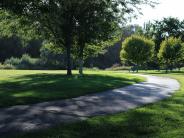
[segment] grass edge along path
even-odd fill
[[[131,138],[156,138],[154,137],[163,138],[184,138],[184,115],[183,117],[184,109],[184,77],[183,73],[176,73],[168,74],[154,73],[153,75],[165,76],[177,79],[180,82],[181,86],[180,90],[176,92],[173,96],[165,100],[161,101],[157,103],[151,104],[136,109],[128,110],[130,111],[112,115],[108,115],[99,117],[95,117],[88,119],[88,120],[70,124],[64,124],[60,126],[54,128],[39,132],[20,135],[14,138],[87,138],[85,137],[92,138],[120,138],[124,137]]]
[[[117,73],[109,71],[85,71],[85,77],[79,77],[75,71],[73,76],[69,77],[65,76],[65,71],[47,71],[13,70],[0,70],[0,107],[5,107],[17,105],[21,105],[38,103],[42,102],[60,100],[73,98],[89,94],[101,92],[108,90],[122,87],[136,83],[144,81],[144,77],[138,77],[124,73]]]

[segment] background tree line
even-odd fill
[[[120,56],[121,44],[125,39],[133,34],[142,35],[154,41],[155,43],[155,50],[152,59],[144,63],[145,68],[160,69],[160,64],[158,56],[160,46],[163,40],[172,36],[183,40],[184,21],[180,21],[176,18],[166,18],[160,21],[156,21],[152,23],[147,23],[143,28],[137,25],[119,26],[119,24],[125,23],[126,18],[124,18],[126,14],[133,15],[136,9],[132,8],[130,4],[134,7],[141,4],[147,4],[151,5],[156,4],[146,0],[133,3],[130,1],[121,1],[117,0],[116,2],[108,1],[78,1],[72,0],[67,2],[63,1],[41,1],[35,1],[31,0],[27,1],[13,2],[14,6],[12,8],[12,1],[4,1],[1,3],[1,7],[9,12],[1,10],[0,30],[1,32],[0,45],[1,51],[0,62],[11,63],[4,60],[11,58],[9,57],[21,58],[23,54],[28,54],[32,58],[39,58],[36,63],[36,68],[49,69],[68,69],[68,74],[71,75],[71,69],[80,68],[80,74],[82,74],[83,63],[85,67],[97,67],[103,69],[108,68],[114,65],[126,65],[128,66],[133,65],[130,61],[122,62]],[[28,11],[23,11],[29,7],[35,8]],[[124,5],[119,10],[119,5]],[[68,15],[72,16],[70,20]],[[58,7],[59,3],[62,7]]]

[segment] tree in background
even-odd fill
[[[151,66],[155,68],[161,68],[159,67],[160,65],[159,60],[157,56],[160,49],[161,42],[170,37],[172,37],[181,38],[184,42],[184,20],[182,21],[181,22],[178,18],[168,17],[169,18],[164,18],[160,21],[149,22],[144,26],[144,35],[149,38],[153,39],[155,43],[155,50],[153,60],[148,64]]]
[[[137,73],[138,71],[138,67],[142,65],[146,62],[150,60],[153,55],[154,47],[154,43],[153,41],[142,36],[138,36],[134,35],[130,37],[126,38],[122,45],[121,58],[122,60],[126,60],[131,62],[137,66]]]
[[[0,40],[0,62],[4,62],[7,59],[13,57],[21,57],[23,53],[23,49],[22,42],[20,38],[16,36],[12,36],[10,37],[1,37]]]
[[[66,68],[65,57],[66,59],[66,54],[62,48],[54,45],[55,44],[49,43],[48,42],[46,43],[41,47],[40,52],[40,62],[41,66],[42,66],[47,69],[64,69]]]
[[[82,28],[82,30],[88,27],[88,29],[92,28],[93,23],[88,26],[90,21],[97,17],[102,17],[103,23],[98,24],[100,22],[97,22],[98,26],[103,28],[104,23],[108,23],[109,19],[113,21],[119,20],[120,23],[123,18],[125,14],[134,13],[135,9],[139,11],[138,5],[143,4],[147,4],[152,5],[156,3],[151,0],[126,0],[128,1],[120,0],[94,0],[90,1],[82,0],[59,0],[61,1],[55,0],[26,0],[28,1],[22,0],[17,1],[7,0],[2,0],[0,3],[1,8],[13,11],[13,13],[24,16],[28,17],[33,24],[37,24],[37,26],[40,26],[41,30],[45,36],[49,39],[55,44],[61,47],[65,47],[67,55],[67,74],[70,75],[72,74],[71,59],[71,50],[73,46],[75,37],[77,33],[74,31],[79,30],[76,28]],[[81,12],[87,12],[79,9],[87,9],[92,16],[87,15],[88,17],[77,18],[83,13]],[[100,32],[104,30],[96,30],[92,29],[91,32]],[[79,37],[83,39],[85,34],[81,33]],[[89,9],[84,7],[89,4]],[[88,42],[85,38],[83,42]],[[84,47],[84,44],[79,44],[83,47]],[[78,43],[80,43],[80,39],[78,39]],[[83,27],[77,27],[81,25]],[[91,38],[90,35],[87,37]],[[98,38],[94,37],[98,40]],[[79,32],[81,31],[76,31]]]
[[[137,25],[129,25],[122,27],[122,38],[123,40],[126,39],[126,38],[131,36],[132,35],[143,35],[143,30],[141,26]]]
[[[178,65],[183,63],[184,55],[183,48],[184,50],[184,45],[183,45],[181,40],[179,37],[179,39],[177,38],[171,37],[165,40],[161,43],[161,47],[159,51],[158,56],[161,61],[166,68],[166,72],[168,72],[168,69],[173,70],[173,68],[178,66]]]
[[[152,23],[150,22],[146,24],[145,23],[144,31],[145,29],[144,35],[148,37],[153,39],[155,42],[156,47],[155,48],[157,54],[160,49],[160,45],[162,42],[163,41],[168,38],[171,37],[181,38],[182,41],[184,41],[184,20],[182,21],[181,21],[177,18],[170,17],[168,18],[164,18],[164,19],[160,21],[156,21]]]
[[[79,55],[79,74],[82,75],[83,73],[84,51],[86,53],[84,50],[87,46],[89,48],[85,49],[88,51],[91,50],[90,45],[93,48],[94,45],[99,46],[99,43],[103,41],[107,41],[113,38],[114,35],[113,35],[117,28],[120,29],[118,26],[118,16],[113,15],[113,13],[118,13],[118,11],[117,7],[111,8],[111,10],[107,10],[107,6],[108,7],[113,4],[109,2],[99,2],[101,3],[94,1],[85,2],[84,1],[80,3],[82,8],[78,9],[78,13],[76,17],[77,17],[78,23],[76,27],[76,35],[78,47]],[[99,47],[103,47],[102,45]],[[95,49],[96,51],[96,46]]]
[[[15,15],[9,12],[2,10],[0,10],[0,54],[0,62],[4,62],[7,59],[11,57],[20,57],[24,54],[26,53],[34,57],[38,58],[39,56],[39,50],[42,44],[42,41],[37,39],[41,39],[41,37],[36,33],[35,28],[32,24],[29,24],[23,25],[26,20],[26,19]]]

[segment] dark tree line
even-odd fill
[[[32,57],[35,58],[39,58],[40,56],[40,49],[42,45],[42,41],[40,40],[31,40],[24,46],[22,43],[22,42],[21,38],[20,38],[16,36],[13,36],[9,37],[1,37],[0,40],[0,62],[4,62],[7,59],[12,57],[16,57],[20,58],[23,54],[28,54]]]

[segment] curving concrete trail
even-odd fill
[[[170,96],[177,90],[179,89],[180,85],[176,80],[168,78],[152,76],[148,75],[141,75],[147,78],[146,82],[136,84],[122,88],[111,90],[104,92],[80,97],[66,100],[51,102],[47,102],[31,105],[25,105],[15,106],[8,108],[0,109],[0,137],[4,135],[9,134],[20,132],[24,132],[46,128],[59,124],[66,122],[68,122],[86,119],[87,118],[93,116],[117,113],[140,106],[145,104],[152,103]]]

